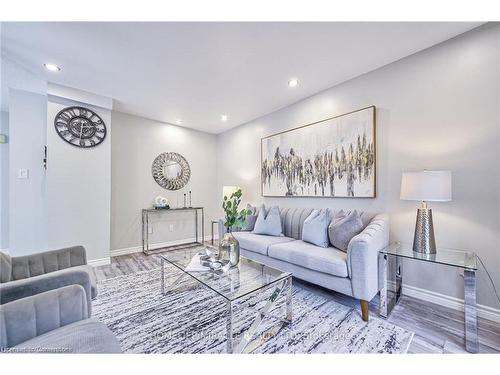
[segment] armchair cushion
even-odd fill
[[[65,286],[65,287],[49,291],[13,301],[5,304],[0,305],[0,347],[12,347],[33,338],[63,326],[88,318],[87,297],[82,286],[78,285]]]
[[[24,342],[14,347],[13,352],[39,352],[41,348],[48,352],[65,353],[121,353],[120,346],[116,338],[106,325],[95,319],[87,319],[67,325],[63,327],[46,333]]]
[[[11,281],[12,275],[12,260],[9,254],[3,253],[5,252],[0,252],[0,283],[8,282]]]
[[[84,246],[76,246],[72,247],[49,251],[18,257],[12,257],[12,280],[17,280],[32,277],[68,268],[87,264],[86,252]]]
[[[91,311],[92,285],[93,281],[95,284],[94,272],[91,266],[86,266],[73,267],[24,279],[16,280],[0,284],[0,304],[5,304],[22,298],[31,296],[51,290],[74,284],[82,286],[86,293],[89,316]]]

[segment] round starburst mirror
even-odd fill
[[[188,182],[190,178],[191,172],[189,164],[183,156],[174,152],[166,152],[157,156],[153,162],[152,167],[152,175],[156,182],[162,187],[168,190],[178,190],[184,187]]]

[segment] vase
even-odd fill
[[[232,267],[236,266],[239,262],[240,256],[240,249],[238,240],[234,237],[230,231],[228,231],[220,242],[219,247],[219,251],[221,259],[229,260]]]

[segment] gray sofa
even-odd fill
[[[77,284],[82,286],[86,292],[89,317],[91,310],[91,299],[97,296],[96,280],[93,268],[87,264],[86,250],[82,245],[56,250],[43,252],[25,256],[11,257],[7,254],[0,252],[0,304],[4,304],[12,301],[69,285]]]
[[[44,292],[0,305],[0,352],[25,353],[121,353],[118,341],[105,324],[90,318],[87,294],[81,285],[71,285]]]
[[[251,232],[237,231],[232,233],[239,242],[242,256],[258,262],[284,271],[291,272],[295,277],[350,296],[360,300],[363,320],[368,321],[368,304],[381,288],[379,273],[379,251],[389,244],[389,217],[385,214],[372,215],[364,212],[361,216],[365,228],[350,241],[346,252],[340,250],[333,247],[322,248],[301,240],[304,220],[308,217],[313,209],[291,208],[282,208],[280,212],[283,235],[279,237],[260,235]],[[221,221],[219,227],[219,235],[221,238],[225,230]]]

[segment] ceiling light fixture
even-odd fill
[[[288,86],[293,88],[297,86],[299,81],[295,78],[291,78],[288,82]]]
[[[221,115],[221,121],[226,122],[228,120],[228,116],[226,115]]]
[[[175,123],[179,125],[182,124],[182,120],[181,119],[177,119],[176,121],[175,119]]]
[[[60,71],[61,69],[61,68],[54,64],[49,63],[45,63],[44,65],[47,70],[54,72]]]

